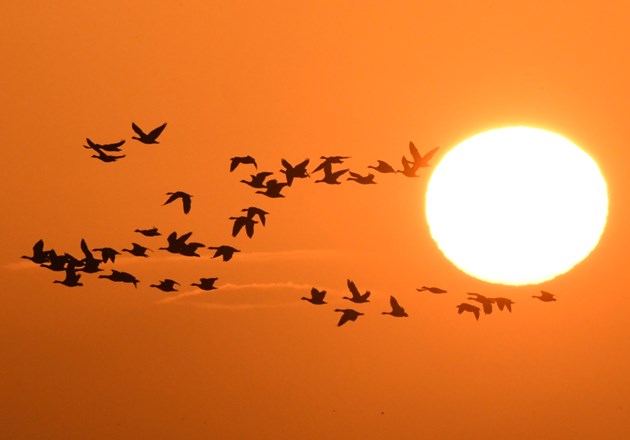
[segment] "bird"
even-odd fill
[[[260,172],[256,174],[250,176],[251,180],[247,181],[248,180],[241,180],[240,182],[244,183],[254,188],[258,188],[262,189],[265,188],[264,180],[268,177],[274,174],[271,172],[264,171],[266,172]]]
[[[327,304],[324,300],[324,298],[327,292],[325,290],[321,290],[321,291],[314,287],[311,290],[311,297],[301,297],[301,300],[305,300],[311,303],[316,305],[320,305]]]
[[[319,156],[322,161],[312,172],[314,173],[320,170],[328,168],[330,170],[333,164],[342,164],[345,159],[349,159],[349,156]]]
[[[69,260],[68,254],[59,255],[53,250],[49,250],[47,260],[43,263],[40,264],[40,266],[54,271],[64,271]]]
[[[152,251],[152,250],[145,247],[137,243],[132,243],[132,249],[122,249],[122,251],[128,252],[133,255],[135,256],[142,257],[149,257],[146,253],[147,250]]]
[[[348,288],[352,294],[352,297],[342,297],[342,299],[347,299],[353,302],[358,303],[362,303],[369,302],[369,297],[371,293],[370,291],[366,291],[363,295],[359,292],[355,284],[352,280],[348,279],[347,284]]]
[[[145,144],[158,144],[157,139],[164,129],[168,123],[165,123],[149,132],[148,134],[144,133],[136,124],[132,122],[132,130],[139,136],[134,136],[131,138],[141,142]]]
[[[114,162],[119,159],[126,157],[126,155],[110,155],[106,153],[102,150],[98,148],[94,148],[93,150],[97,153],[99,154],[97,155],[92,155],[91,157],[101,160],[103,162],[109,163]]]
[[[374,180],[375,176],[374,175],[370,173],[365,176],[349,171],[350,177],[345,180],[352,181],[354,181],[358,183],[363,185],[370,184],[377,184]]]
[[[84,148],[97,150],[102,150],[108,152],[117,152],[121,151],[120,147],[125,143],[125,139],[118,142],[109,144],[99,144],[95,143],[88,138],[86,138],[87,146],[84,145]]]
[[[476,320],[478,320],[479,319],[480,311],[479,307],[466,303],[462,303],[458,305],[457,304],[458,313],[461,314],[466,311],[474,314]]]
[[[158,284],[151,284],[150,287],[154,287],[165,292],[169,292],[176,291],[178,290],[174,288],[175,285],[179,285],[179,283],[171,279],[166,278],[168,279],[161,280]]]
[[[474,296],[467,298],[467,299],[476,301],[482,304],[484,313],[487,314],[491,314],[492,312],[492,304],[494,303],[494,299],[493,298],[489,298],[483,295],[476,293],[471,293],[469,292],[466,294]]]
[[[228,261],[232,258],[234,253],[241,251],[231,246],[225,245],[214,247],[210,246],[207,248],[216,251],[211,258],[222,257],[223,261]]]
[[[376,161],[378,162],[376,166],[368,166],[368,168],[371,168],[382,173],[395,173],[396,171],[390,164],[384,161],[380,160]]]
[[[73,265],[68,265],[65,270],[66,274],[65,279],[61,281],[59,280],[54,280],[53,283],[57,283],[62,284],[68,287],[72,287],[83,286],[83,285],[80,281],[81,275],[77,273]]]
[[[234,171],[240,164],[250,164],[254,165],[255,168],[257,168],[257,164],[255,160],[252,156],[248,155],[249,156],[232,157],[231,160],[230,168],[230,172]]]
[[[291,186],[294,179],[297,178],[305,178],[309,177],[309,175],[306,168],[309,162],[309,159],[306,159],[298,164],[294,166],[290,164],[287,160],[281,158],[281,162],[284,167],[284,169],[279,170],[286,175],[286,182],[288,186]]]
[[[154,226],[153,228],[147,229],[135,229],[134,233],[135,232],[137,232],[145,236],[150,237],[156,236],[160,236],[161,234],[158,230],[158,228]]]
[[[389,314],[395,317],[408,317],[408,315],[405,311],[403,307],[401,307],[395,298],[395,297],[390,295],[390,304],[392,308],[391,312],[382,312],[382,314]]]
[[[178,237],[177,232],[172,232],[167,238],[168,246],[158,248],[161,250],[166,250],[172,253],[180,253],[186,248],[187,244],[186,242],[193,232],[189,232]]]
[[[98,272],[103,270],[99,266],[102,261],[94,257],[85,240],[86,239],[81,239],[81,249],[85,256],[80,262],[81,266],[79,270],[88,273],[93,273]]]
[[[492,298],[496,304],[499,309],[499,311],[502,311],[505,307],[510,312],[512,311],[511,306],[514,302],[511,299],[499,297],[495,297],[497,298]]]
[[[438,294],[447,293],[447,291],[437,287],[432,287],[422,286],[422,288],[416,288],[416,290],[420,292],[425,291],[432,292],[430,293]]]
[[[260,190],[256,191],[256,193],[262,194],[268,197],[273,198],[281,198],[286,197],[280,192],[284,187],[289,185],[285,182],[279,182],[275,179],[271,179],[264,185],[265,191]]]
[[[44,250],[44,239],[39,239],[32,248],[33,252],[33,256],[21,256],[21,258],[30,260],[35,263],[40,264],[48,262],[51,250],[47,250],[49,251]]]
[[[262,225],[264,226],[266,222],[266,215],[269,214],[268,212],[256,207],[249,207],[241,210],[242,212],[246,212],[246,216],[249,218],[253,218],[257,215]]]
[[[200,282],[198,283],[191,283],[191,286],[196,286],[198,287],[202,290],[208,291],[217,289],[218,288],[214,286],[214,283],[219,279],[215,277],[213,278],[200,278]]]
[[[114,249],[110,247],[105,247],[101,248],[95,248],[91,250],[98,252],[101,252],[101,258],[103,263],[107,263],[108,261],[115,262],[115,259],[116,255],[120,255],[120,253]]]
[[[178,199],[178,198],[182,200],[184,214],[189,214],[191,207],[191,195],[182,191],[177,191],[175,192],[167,192],[166,194],[170,196],[164,203],[163,205],[168,204]]]
[[[229,219],[234,221],[232,232],[232,236],[236,237],[242,228],[245,227],[246,234],[250,239],[253,235],[254,231],[254,225],[258,222],[249,217],[245,216],[240,216],[238,217],[230,217]]]
[[[118,282],[129,283],[133,284],[136,289],[139,281],[135,276],[129,273],[125,272],[119,271],[112,269],[112,273],[108,275],[99,275],[99,279],[100,278],[110,279],[111,281]]]
[[[537,296],[535,295],[531,297],[536,298],[544,302],[558,301],[554,294],[551,293],[546,291],[541,290],[541,295]]]
[[[325,174],[323,178],[315,181],[315,183],[339,184],[340,184],[339,180],[340,176],[349,171],[349,169],[343,169],[334,172],[325,170]]]
[[[341,312],[343,314],[342,315],[337,325],[337,326],[341,326],[347,322],[350,321],[354,321],[360,316],[365,314],[352,309],[336,309],[333,311],[337,312]]]
[[[412,156],[412,160],[407,159],[404,155],[402,158],[403,170],[398,170],[396,171],[402,173],[406,176],[411,177],[418,177],[417,172],[421,167],[427,167],[429,166],[428,162],[436,152],[440,148],[438,147],[433,149],[428,152],[423,156],[421,156],[417,148],[411,140],[409,144],[409,149]]]
[[[179,251],[178,253],[185,256],[190,256],[201,257],[199,256],[201,255],[196,252],[198,248],[201,248],[206,246],[202,243],[196,242],[192,242],[188,243],[185,243]]]

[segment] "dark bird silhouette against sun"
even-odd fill
[[[299,178],[306,178],[310,176],[306,168],[309,162],[309,159],[306,159],[298,164],[294,166],[284,159],[281,159],[281,162],[284,168],[279,171],[285,174],[286,178],[286,182],[288,186],[292,185],[294,179]]]
[[[93,149],[97,154],[98,155],[93,155],[90,157],[95,158],[101,160],[102,162],[109,163],[114,162],[127,156],[125,155],[113,155],[105,153],[104,151],[99,148],[93,148]]]
[[[167,279],[162,280],[157,284],[151,284],[150,287],[153,287],[165,292],[170,292],[177,291],[174,286],[180,284],[175,281],[167,278]]]
[[[392,310],[389,312],[382,312],[382,314],[387,314],[391,315],[395,317],[408,317],[408,315],[403,307],[401,307],[397,301],[394,296],[390,296],[390,303]]]
[[[325,290],[321,290],[321,291],[314,287],[311,290],[311,297],[301,297],[301,300],[305,300],[311,303],[316,305],[320,305],[327,304],[324,300],[324,298],[327,292]]]
[[[380,160],[378,160],[376,166],[369,166],[367,167],[375,170],[381,173],[395,173],[396,171],[390,164],[384,161]]]
[[[240,211],[245,212],[246,212],[246,216],[253,219],[253,218],[257,216],[259,218],[260,222],[264,227],[266,223],[266,215],[269,214],[268,212],[263,210],[263,209],[255,207],[251,207],[245,208]]]
[[[136,232],[148,237],[160,236],[161,234],[158,230],[157,226],[149,229],[135,229],[134,233],[135,232]]]
[[[163,205],[169,204],[178,199],[181,199],[184,213],[187,214],[191,211],[191,195],[185,192],[181,191],[177,191],[175,192],[167,192],[166,194],[170,196],[164,203]]]
[[[427,291],[434,294],[440,294],[447,293],[447,291],[437,287],[434,287],[422,286],[422,288],[416,288],[416,290],[420,292],[425,291]]]
[[[50,251],[44,250],[44,240],[40,238],[35,244],[32,249],[33,251],[32,256],[21,256],[21,258],[29,260],[37,264],[41,264],[45,263],[49,261]]]
[[[328,169],[329,171],[332,170],[332,165],[337,164],[342,164],[345,160],[351,158],[348,156],[320,156],[320,158],[323,161],[311,172],[314,173],[318,171]]]
[[[199,283],[191,283],[191,286],[195,286],[202,290],[207,291],[214,290],[218,288],[214,286],[214,283],[218,280],[217,276],[212,278],[200,278],[200,279]]]
[[[546,291],[541,290],[541,295],[538,296],[534,295],[531,297],[539,299],[540,301],[547,302],[557,301],[557,299],[554,294],[551,293]]]
[[[229,219],[234,221],[232,232],[232,236],[236,237],[243,227],[245,228],[246,234],[249,238],[252,238],[254,231],[254,225],[258,222],[247,216],[240,216],[236,217],[230,217]]]
[[[116,255],[120,255],[120,253],[116,250],[110,247],[104,247],[102,248],[94,248],[93,251],[102,253],[101,254],[101,258],[103,262],[103,263],[107,263],[108,261],[115,262]]]
[[[80,281],[81,275],[77,273],[73,265],[68,265],[65,270],[66,275],[64,280],[54,280],[53,283],[57,283],[62,284],[68,287],[72,287],[83,286],[83,285]]]
[[[462,303],[456,306],[459,314],[461,314],[465,312],[469,312],[473,314],[474,315],[476,320],[479,320],[480,312],[480,311],[479,307],[466,303]]]
[[[485,314],[491,314],[492,312],[492,304],[494,303],[494,299],[493,298],[489,298],[483,295],[476,293],[472,293],[468,292],[467,294],[472,296],[473,297],[468,297],[467,299],[476,301],[482,304],[483,310]]]
[[[369,302],[369,297],[371,293],[370,291],[367,291],[363,294],[361,294],[355,284],[352,280],[348,279],[347,282],[347,286],[352,295],[351,297],[342,297],[342,299],[347,299],[355,303],[362,303]]]
[[[216,251],[212,257],[214,258],[222,257],[223,261],[227,261],[231,260],[235,252],[240,252],[240,250],[228,245],[222,245],[217,247],[209,246],[208,245],[208,249]]]
[[[137,243],[132,243],[132,248],[130,249],[122,249],[123,252],[127,252],[135,256],[140,257],[148,257],[148,256],[145,251],[150,251],[152,250]]]
[[[263,189],[265,188],[265,182],[264,184],[265,179],[273,174],[273,172],[260,172],[250,176],[250,181],[244,180],[239,181],[244,183],[254,188]]]
[[[125,143],[125,139],[115,143],[105,144],[99,144],[95,143],[88,138],[86,138],[87,146],[84,145],[84,148],[104,151],[109,152],[117,152],[121,151],[120,147]]]
[[[359,184],[365,185],[370,184],[377,184],[374,180],[375,176],[374,175],[370,173],[364,176],[357,173],[355,173],[351,171],[349,171],[350,177],[347,178],[348,181],[353,181]]]
[[[511,313],[512,309],[511,305],[515,303],[511,299],[500,297],[495,297],[497,298],[492,298],[499,309],[499,311],[503,311],[504,308],[508,308],[506,309]]]
[[[255,168],[257,168],[257,164],[255,160],[252,156],[248,155],[249,156],[241,156],[233,157],[229,160],[231,160],[230,167],[230,172],[233,172],[239,165],[244,164],[249,164],[254,165]]]
[[[341,312],[342,314],[339,321],[338,322],[337,326],[341,326],[344,324],[349,321],[356,321],[356,319],[360,316],[365,314],[352,309],[336,309],[333,311],[337,312]]]
[[[166,126],[167,122],[149,132],[147,135],[144,131],[134,123],[132,121],[132,130],[139,136],[134,136],[131,138],[141,142],[145,144],[158,144],[157,138],[158,138]]]
[[[108,275],[99,275],[99,278],[103,278],[108,279],[114,282],[131,283],[136,289],[139,281],[135,276],[129,273],[125,272],[119,271],[112,269],[112,273]]]
[[[275,179],[271,179],[264,185],[265,191],[259,190],[255,192],[264,195],[271,198],[284,198],[285,196],[281,194],[281,190],[289,184],[283,182],[279,182]]]

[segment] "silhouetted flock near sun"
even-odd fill
[[[65,273],[65,277],[52,282],[69,287],[83,286],[81,279],[84,274],[94,274],[109,270],[110,274],[100,274],[96,277],[114,282],[133,284],[136,289],[140,281],[133,274],[105,266],[115,263],[117,256],[124,252],[138,258],[148,258],[155,252],[162,251],[189,257],[200,257],[199,249],[207,249],[213,251],[211,258],[220,258],[225,262],[231,261],[240,250],[226,244],[207,246],[203,243],[191,241],[192,231],[180,235],[174,230],[166,236],[166,244],[154,250],[142,244],[134,242],[119,251],[111,247],[91,248],[82,238],[80,246],[83,255],[77,257],[68,253],[45,248],[43,238],[36,242],[32,249],[32,255],[25,255],[21,257],[52,271]],[[232,157],[230,161],[229,172],[233,172],[242,167],[253,167],[257,172],[239,181],[255,190],[256,194],[271,198],[284,198],[288,189],[299,179],[309,179],[318,172],[319,178],[313,181],[335,186],[347,182],[363,185],[377,184],[374,174],[342,167],[349,156],[320,156],[320,163],[309,172],[310,159],[305,159],[295,165],[282,158],[278,176],[275,171],[259,171],[256,159],[249,155]],[[376,165],[366,166],[381,174],[399,174],[411,178],[419,177],[421,169],[429,166],[429,162],[439,148],[434,148],[422,156],[414,144],[409,142],[410,159],[403,155],[401,161],[403,169],[396,169],[386,161],[378,160]],[[468,302],[463,302],[456,306],[457,313],[470,312],[478,321],[481,313],[492,314],[494,304],[499,310],[511,312],[514,301],[501,297],[487,297],[478,293],[468,293],[467,301],[479,302],[479,306]],[[240,208],[241,215],[229,217],[232,222],[232,238],[243,232],[251,239],[257,229],[265,226],[268,212],[256,206]],[[126,140],[105,144],[98,144],[87,138],[85,148],[94,151],[92,157],[106,163],[113,163],[125,157],[121,149]],[[184,216],[191,212],[193,196],[183,191],[173,191],[165,194],[166,198],[163,205],[180,204]],[[158,138],[166,127],[165,123],[147,133],[132,122],[133,139],[145,144],[158,144]],[[357,305],[369,302],[370,291],[361,292],[353,280],[348,279],[346,283],[351,296],[341,297]],[[177,292],[181,284],[169,277],[153,282],[149,287],[165,292]],[[186,283],[203,291],[220,290],[220,286],[215,286],[218,277],[202,277],[198,281]],[[365,314],[352,308],[335,308],[334,312],[341,313],[338,326],[357,319]],[[381,313],[400,318],[410,316],[394,296],[390,296],[390,310]],[[300,298],[316,305],[325,305],[326,291],[312,287],[309,297]],[[158,241],[162,235],[156,226],[146,229],[134,229],[137,234]],[[422,285],[417,291],[438,295],[448,293],[443,288]],[[556,301],[556,297],[549,292],[541,291],[532,297],[544,302]],[[99,253],[100,259],[93,253]]]

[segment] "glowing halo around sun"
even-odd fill
[[[592,158],[574,144],[561,136],[544,130],[525,127],[507,127],[481,133],[462,142],[447,153],[436,166],[429,181],[426,197],[426,215],[431,235],[444,255],[462,271],[474,277],[488,282],[514,285],[537,284],[567,272],[590,254],[598,243],[606,223],[608,208],[608,200],[606,183],[597,165]]]

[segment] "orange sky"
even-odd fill
[[[0,270],[2,280],[0,406],[3,436],[10,439],[403,438],[477,439],[500,438],[625,438],[630,436],[630,326],[625,318],[630,213],[622,201],[628,197],[630,65],[628,54],[630,7],[621,1],[569,3],[554,0],[518,2],[481,1],[369,2],[123,2],[115,0],[106,4],[26,2],[0,5],[0,75],[4,105],[0,108],[3,182]],[[262,170],[279,171],[281,157],[295,163],[309,157],[314,166],[320,155],[347,155],[349,168],[362,172],[379,158],[397,165],[412,139],[422,152],[440,145],[434,164],[448,149],[475,133],[513,123],[555,130],[584,148],[598,163],[608,183],[610,202],[608,224],[597,249],[572,271],[540,286],[509,287],[492,285],[468,277],[446,261],[430,238],[422,207],[429,171],[418,179],[377,174],[378,185],[327,185],[298,180],[282,200],[267,199],[239,182],[250,174],[246,166],[229,173],[229,157],[252,154]],[[40,237],[52,248],[78,255],[82,237],[91,247],[110,246],[121,249],[135,240],[157,250],[149,259],[121,256],[114,267],[136,274],[141,281],[137,289],[85,274],[82,287],[72,289],[51,282],[61,276],[20,259]],[[202,258],[174,258],[160,250],[165,238],[145,238],[132,231],[153,226],[165,233],[193,231],[193,238],[208,245],[231,244],[243,250],[229,262]],[[514,299],[513,311],[484,316],[478,321],[454,311],[470,290]],[[353,306],[343,299],[348,277],[373,294],[359,321],[338,327],[334,308]],[[230,236],[231,217],[252,204],[270,212],[266,228],[257,228],[253,238]],[[125,139],[125,159],[109,165],[96,161],[82,146],[87,136],[100,144]],[[131,121],[147,129],[169,122],[157,146],[132,141]],[[194,194],[191,214],[164,203],[166,192],[181,190]],[[405,320],[381,315],[393,293],[411,315]],[[166,276],[180,281],[182,297],[147,287]],[[327,289],[329,304],[317,307],[300,300],[314,286]],[[215,275],[220,290],[201,294],[185,284]],[[427,284],[448,289],[445,296],[420,295],[414,288]],[[530,299],[541,288],[556,293],[559,301],[549,304]]]

